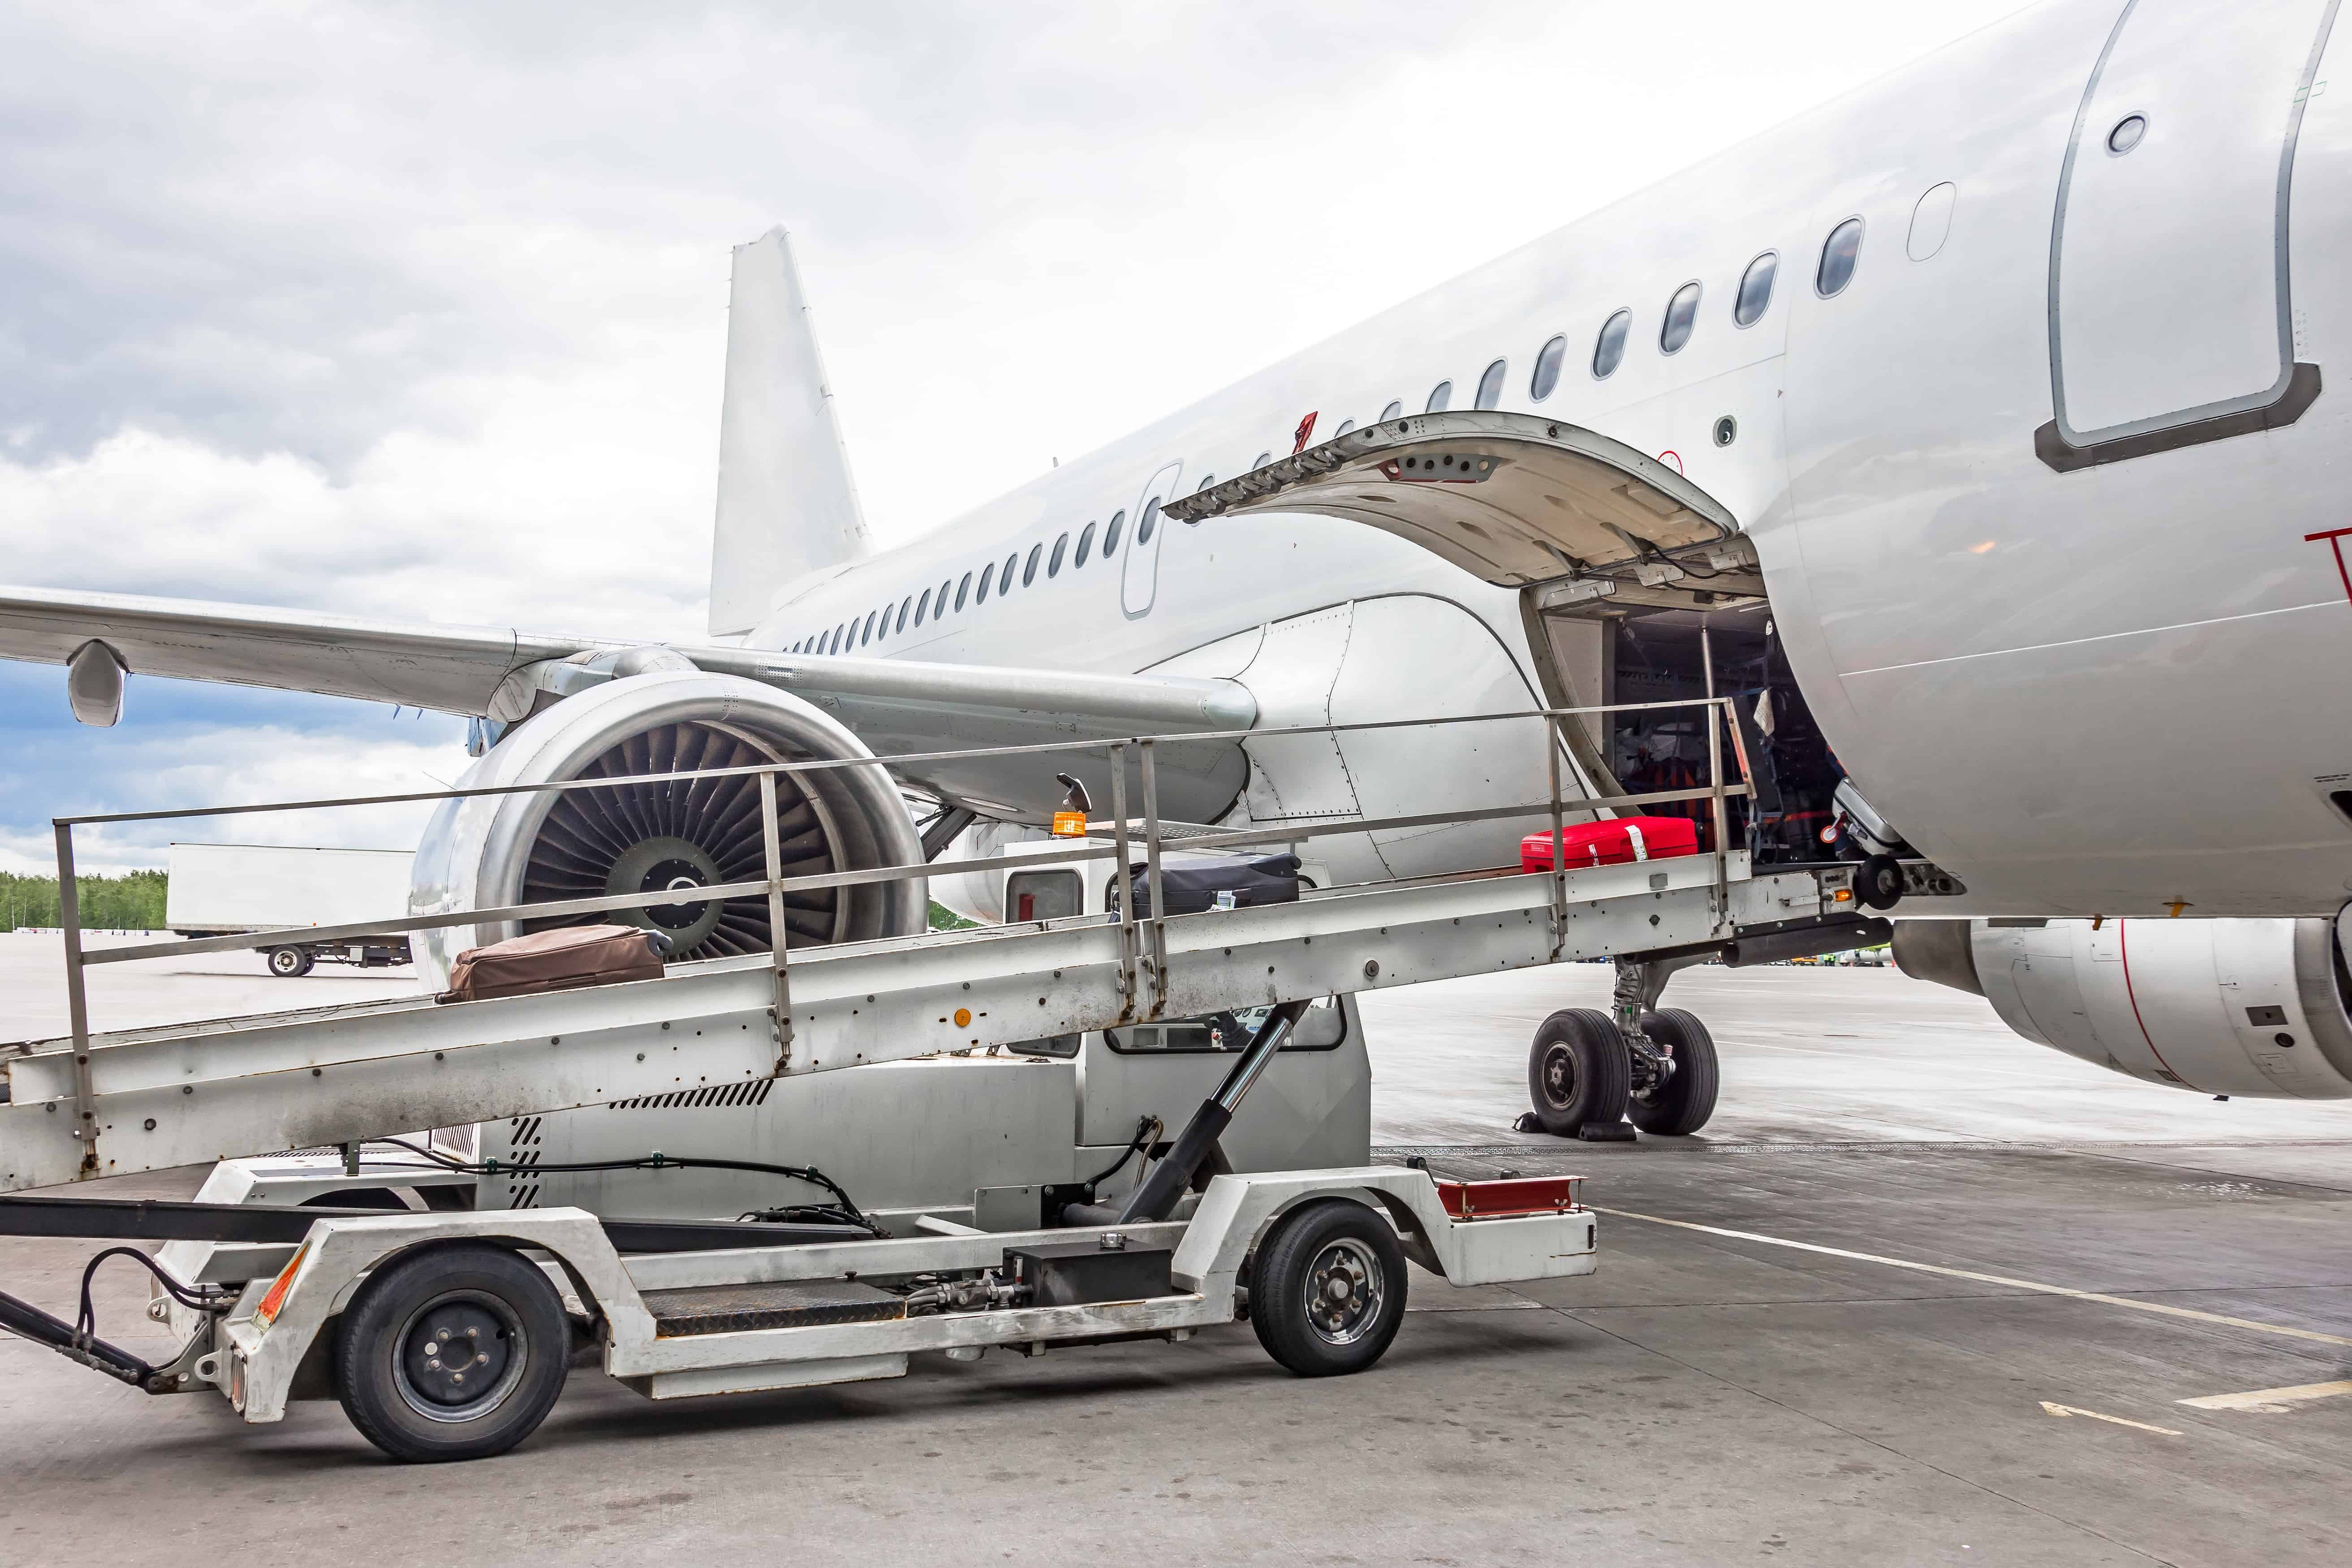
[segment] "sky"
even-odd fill
[[[869,526],[895,544],[1261,366],[2013,11],[2013,0],[1412,4],[1393,0],[798,5],[0,3],[0,581],[630,637],[695,637],[703,632],[730,247],[780,222],[791,229]],[[436,788],[463,771],[462,721],[348,701],[133,677],[121,726],[74,725],[58,668],[0,664],[0,870],[50,867],[52,815]],[[422,817],[385,812],[242,819],[236,839],[407,847]],[[201,822],[85,831],[84,868],[158,865],[169,839],[233,837]]]

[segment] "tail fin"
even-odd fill
[[[734,250],[709,620],[712,635],[746,633],[764,616],[777,589],[810,571],[858,559],[871,549],[786,232],[781,226]]]

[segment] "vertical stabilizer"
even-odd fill
[[[746,633],[761,618],[777,589],[810,571],[860,558],[871,550],[787,234],[781,226],[734,250],[709,619],[713,636]]]

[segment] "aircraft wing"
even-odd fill
[[[535,637],[509,629],[373,621],[274,607],[53,589],[0,587],[0,658],[63,665],[93,640],[106,646],[128,672],[320,693],[474,715],[487,714],[490,697],[509,673],[524,665],[606,645],[587,638]]]
[[[374,621],[273,607],[38,588],[0,587],[0,658],[67,665],[96,643],[113,658],[83,658],[98,668],[97,697],[85,696],[75,670],[74,710],[88,722],[110,723],[121,706],[119,676],[110,706],[102,689],[114,671],[321,693],[513,721],[528,715],[539,692],[559,697],[606,678],[578,657],[643,647],[666,646],[708,671],[742,676],[793,691],[825,709],[881,755],[1250,727],[1257,707],[1247,689],[1230,680],[788,654],[769,650],[529,633],[510,628]],[[1071,764],[1043,757],[1026,763],[942,762],[908,767],[905,776],[992,815],[1038,816],[1053,808],[1052,772]],[[1175,745],[1163,752],[1165,809],[1181,816],[1234,797],[1247,773],[1238,745],[1223,742]]]

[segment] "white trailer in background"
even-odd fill
[[[398,921],[408,914],[413,851],[175,842],[169,847],[166,926],[180,936],[191,937]],[[320,942],[291,942],[265,950],[270,973],[288,978],[307,973],[321,960],[379,968],[412,962],[405,934],[343,936]]]

